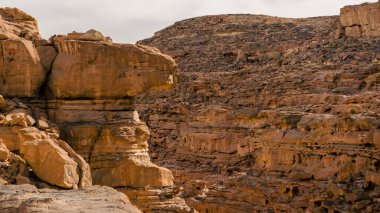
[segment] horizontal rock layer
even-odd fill
[[[188,204],[202,212],[286,211],[378,211],[379,190],[378,179],[380,172],[379,164],[380,96],[380,65],[379,60],[380,40],[376,38],[362,38],[358,40],[341,35],[339,27],[339,17],[324,17],[304,19],[282,19],[263,16],[239,15],[226,15],[195,18],[179,22],[157,33],[151,38],[138,43],[155,46],[175,59],[180,69],[179,80],[173,91],[151,91],[140,96],[134,103],[151,130],[151,155],[154,162],[172,170],[176,180],[188,191],[192,182],[198,179],[205,183],[204,190],[198,189],[186,195]]]

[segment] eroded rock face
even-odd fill
[[[128,101],[120,101],[100,100],[94,101],[82,100],[78,101],[66,100],[49,101],[49,117],[57,123],[61,128],[62,137],[91,165],[93,173],[94,184],[109,185],[107,186],[118,187],[128,186],[135,187],[143,187],[147,185],[158,187],[169,186],[173,185],[173,177],[170,171],[164,168],[156,166],[150,162],[147,143],[150,133],[145,123],[140,120],[137,112],[130,110],[131,106]]]
[[[168,189],[175,186],[171,171],[153,164],[150,160],[147,141],[150,134],[148,127],[140,119],[133,105],[133,97],[148,90],[170,89],[173,85],[176,64],[172,58],[163,54],[157,49],[142,45],[113,44],[111,39],[94,30],[83,33],[72,32],[65,36],[54,36],[48,41],[39,38],[37,26],[33,18],[16,9],[0,9],[1,18],[0,23],[0,52],[3,59],[0,63],[0,93],[7,98],[19,97],[0,105],[0,142],[5,145],[1,149],[0,171],[7,171],[0,175],[0,185],[29,183],[41,188],[54,188],[77,189],[91,186],[93,177],[95,183],[115,187],[124,187],[137,190],[141,193],[149,193],[145,188],[150,187],[161,200],[147,202],[141,205],[141,199],[133,199],[144,209],[175,212],[195,212],[192,208],[188,207],[178,193],[167,193],[163,188]],[[23,211],[37,211],[53,207],[57,212],[61,212],[64,201],[59,198],[42,197],[36,191],[37,197],[28,193],[23,193],[24,197],[16,195],[5,195],[15,200],[10,206],[0,203],[0,208],[10,209],[14,208]],[[102,206],[95,205],[83,212],[109,211]],[[75,205],[64,211],[83,211]],[[124,210],[120,205],[111,202],[110,205]],[[81,205],[91,205],[92,200]],[[79,196],[81,190],[72,195]],[[58,139],[65,138],[68,143]],[[53,200],[59,200],[58,206]],[[39,205],[42,201],[47,205]],[[164,195],[167,199],[161,201]],[[92,194],[87,191],[83,193]]]
[[[3,58],[0,61],[0,93],[5,96],[20,97],[35,97],[39,94],[40,87],[46,78],[47,72],[43,68],[37,51],[31,41],[26,40],[19,38],[21,39],[9,39],[0,41],[0,58]]]
[[[294,211],[379,211],[378,199],[379,147],[379,78],[380,68],[379,59],[380,42],[377,37],[357,39],[338,35],[339,17],[324,17],[305,19],[283,19],[261,16],[238,15],[200,17],[182,21],[157,33],[151,38],[138,43],[155,46],[175,59],[180,70],[178,83],[173,91],[150,91],[142,95],[134,102],[143,119],[151,129],[150,149],[153,162],[171,169],[176,181],[185,187],[187,203],[201,212]],[[187,190],[195,179],[206,184],[196,190]]]
[[[69,98],[74,99],[97,98],[120,98],[137,95],[153,87],[163,86],[173,84],[173,76],[176,66],[174,60],[162,54],[157,50],[152,48],[126,44],[115,44],[109,45],[87,39],[87,42],[80,38],[86,34],[77,37],[78,40],[71,40],[75,36],[59,37],[55,37],[53,41],[58,50],[58,54],[53,64],[52,71],[49,82],[49,86],[55,98]]]
[[[142,212],[131,204],[127,196],[109,187],[101,186],[94,186],[79,190],[50,190],[46,189],[40,190],[33,186],[29,185],[9,185],[9,186],[0,186],[0,211],[5,213],[18,212],[44,212],[65,213],[70,212],[74,213],[81,212],[86,212],[90,213],[97,212],[101,213],[105,212],[120,213],[137,213]]]
[[[346,36],[357,37],[365,36],[366,37],[380,37],[380,3],[367,3],[361,5],[351,6],[347,6],[341,9],[340,20],[342,26],[344,27]]]
[[[33,41],[41,40],[38,29],[36,20],[29,15],[15,8],[0,8],[0,58],[3,60],[0,60],[0,93],[5,96],[20,97],[37,97],[40,87],[46,78],[48,70],[44,69],[36,49],[32,42]]]

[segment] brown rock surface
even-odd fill
[[[144,212],[148,213],[155,212],[166,212],[189,213],[195,213],[196,211],[188,206],[186,204],[184,200],[178,196],[180,192],[179,188],[175,187],[166,187],[162,189],[152,188],[147,187],[144,189],[122,188],[118,188],[117,190],[126,194],[134,205]]]
[[[0,109],[4,107],[5,105],[5,101],[2,95],[0,95]]]
[[[179,68],[178,82],[173,91],[151,91],[139,96],[135,102],[136,108],[151,130],[150,151],[153,162],[172,170],[176,181],[188,190],[190,181],[199,180],[206,182],[207,189],[198,195],[186,195],[188,204],[201,212],[294,211],[327,211],[348,212],[359,211],[376,212],[380,209],[377,183],[379,171],[379,129],[380,41],[377,37],[357,39],[340,35],[339,17],[323,17],[304,19],[286,19],[248,15],[202,16],[182,21],[157,33],[151,38],[138,43],[154,46],[175,59]]]
[[[39,38],[37,26],[33,18],[15,9],[2,9],[0,13],[2,17],[0,24],[1,55],[3,59],[0,65],[0,92],[6,97],[20,97],[7,101],[7,105],[2,105],[0,120],[0,139],[10,151],[10,156],[3,157],[5,161],[0,163],[0,184],[29,183],[41,188],[59,188],[75,189],[91,186],[93,177],[95,183],[116,187],[128,187],[143,193],[149,193],[146,187],[158,192],[159,200],[144,202],[144,208],[155,209],[161,212],[194,212],[177,193],[168,194],[163,188],[175,187],[171,171],[153,164],[150,160],[147,141],[150,133],[148,128],[140,119],[132,104],[134,96],[151,89],[158,90],[172,88],[176,65],[174,60],[157,49],[143,45],[113,44],[111,39],[94,30],[83,33],[72,32],[65,36],[54,36],[48,41]],[[66,198],[39,197],[42,193],[32,190],[38,197],[29,199],[30,194],[14,195],[6,195],[5,199],[11,198],[11,205],[4,199],[4,209],[21,208],[21,211],[41,211],[49,209],[62,213]],[[67,209],[74,212],[80,209],[76,204]],[[80,200],[81,190],[71,193]],[[115,208],[122,208],[111,201],[110,206]],[[104,207],[95,205],[96,212],[103,212],[96,208]],[[69,144],[57,139],[66,139]],[[93,212],[93,207],[84,211]],[[13,153],[22,153],[20,157]],[[100,196],[108,196],[100,192]]]
[[[115,44],[109,45],[94,41],[82,41],[81,36],[87,35],[85,34],[78,36],[78,40],[71,40],[71,37],[76,37],[69,34],[67,37],[55,37],[53,41],[58,50],[58,54],[53,64],[49,82],[49,86],[55,98],[66,98],[77,99],[94,98],[98,99],[105,98],[120,98],[137,95],[151,88],[173,84],[173,77],[176,67],[174,60],[162,54],[156,49],[140,46],[125,44]]]
[[[345,34],[348,36],[357,37],[363,36],[370,37],[380,37],[380,3],[364,3],[366,4],[351,6],[347,6],[341,9],[340,21],[345,30]]]
[[[127,196],[109,187],[101,186],[94,186],[79,190],[60,190],[38,189],[30,185],[19,185],[17,186],[11,185],[9,186],[0,186],[0,211],[5,213],[22,212],[41,212],[64,213],[75,213],[79,212],[98,213],[108,212],[113,213],[133,213],[141,212],[129,202]]]
[[[0,61],[0,93],[5,96],[22,97],[35,97],[38,95],[40,87],[46,78],[47,72],[44,70],[39,57],[37,51],[32,42],[22,39],[9,39],[0,41],[0,58],[3,58]]]
[[[10,157],[10,152],[7,148],[4,143],[3,144],[1,139],[0,142],[0,161],[7,161]]]
[[[36,175],[42,180],[50,184],[69,189],[77,189],[78,185],[82,187],[92,186],[91,176],[89,167],[85,161],[63,142],[59,142],[51,139],[46,139],[44,140],[40,140],[28,141],[21,144],[21,149],[20,151],[23,157],[33,170]],[[60,148],[61,144],[64,148]]]
[[[7,8],[0,8],[0,40],[4,39],[13,38],[19,38],[17,37],[24,38],[30,40],[36,40],[41,39],[38,28],[36,20],[31,16],[20,10],[16,8],[11,8],[5,7]]]

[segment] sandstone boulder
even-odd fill
[[[20,148],[20,144],[27,141],[41,139],[47,139],[50,137],[44,132],[40,131],[37,129],[33,127],[29,127],[13,126],[10,127],[6,126],[0,126],[0,139],[2,139],[7,148],[11,151],[19,151]]]
[[[358,37],[362,36],[369,37],[376,37],[380,36],[380,3],[369,3],[365,4],[352,6],[347,6],[341,9],[340,19],[341,25],[345,28],[345,32],[346,36]]]
[[[33,126],[36,122],[32,116],[28,114],[24,111],[20,111],[22,112],[12,112],[6,115],[4,121],[3,120],[3,125],[20,126],[25,127],[29,126]]]
[[[87,41],[91,38],[86,38],[85,42],[79,38],[88,35],[86,34],[78,36],[78,40],[68,40],[58,37],[54,38],[54,44],[58,50],[58,54],[53,64],[51,76],[49,82],[49,87],[55,98],[67,98],[76,99],[93,98],[97,99],[106,98],[120,98],[137,95],[153,87],[157,87],[165,85],[169,85],[173,83],[173,75],[176,69],[176,64],[170,57],[154,51],[148,48],[143,48],[139,46],[126,44],[120,44],[106,45],[99,42],[91,41]],[[95,32],[90,32],[89,35],[99,35]]]
[[[84,186],[91,185],[91,181],[87,180],[89,171],[87,164],[84,170],[82,170],[85,164],[83,160],[72,151],[65,147],[71,153],[69,153],[59,146],[60,142],[50,139],[46,139],[44,140],[37,140],[24,142],[21,146],[21,152],[25,160],[32,168],[34,172],[40,179],[49,183],[60,187],[72,189],[78,188],[78,184]],[[82,171],[85,175],[81,174],[77,171]],[[79,158],[80,165],[77,163]],[[84,182],[82,185],[80,181]],[[74,155],[74,158],[70,157]]]
[[[0,41],[1,50],[0,55],[4,60],[0,60],[0,93],[5,96],[22,97],[35,97],[38,95],[40,88],[46,77],[46,71],[44,70],[37,52],[32,42],[22,39],[16,40],[4,40]]]

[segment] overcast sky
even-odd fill
[[[95,29],[102,32],[105,36],[111,36],[115,42],[124,42],[133,43],[139,40],[150,37],[156,32],[172,24],[177,21],[193,17],[205,15],[224,14],[236,14],[240,13],[249,14],[260,14],[284,17],[309,17],[314,16],[339,15],[339,9],[345,5],[356,4],[366,2],[362,0],[61,0],[0,0],[0,7],[16,7],[25,11],[35,17],[39,24],[40,31],[44,38],[48,38],[54,34],[65,34],[74,30],[79,32],[91,29]],[[369,2],[377,2],[377,0],[366,0]]]

